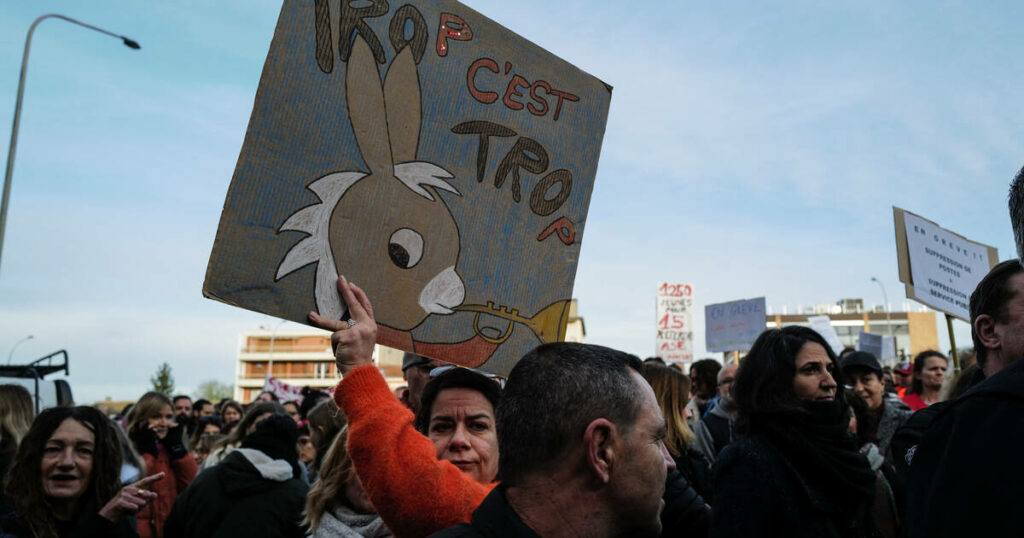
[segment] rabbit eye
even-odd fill
[[[414,267],[420,260],[422,256],[423,246],[423,237],[417,232],[408,228],[402,228],[393,233],[390,238],[388,248],[390,257],[393,263],[400,268],[406,269]]]

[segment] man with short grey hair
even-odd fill
[[[586,344],[559,343],[542,345],[525,355],[511,372],[496,416],[500,450],[499,476],[503,479],[474,512],[471,522],[432,535],[437,538],[483,537],[588,536],[598,537],[629,536],[657,536],[663,531],[660,516],[667,473],[675,466],[663,442],[667,426],[652,390],[640,374],[643,366],[637,357],[608,348]]]
[[[697,448],[703,453],[710,463],[714,462],[721,450],[733,440],[733,427],[735,420],[735,413],[732,409],[732,402],[731,389],[738,366],[734,364],[730,364],[723,367],[719,372],[717,378],[717,388],[718,400],[716,404],[697,425],[694,430],[697,441]]]
[[[1024,327],[1024,275],[1019,260],[1008,260],[997,265],[982,279],[970,300],[972,331],[979,366],[984,377],[955,400],[934,405],[917,413],[932,412],[934,417],[916,446],[906,459],[909,464],[907,529],[910,537],[1019,536],[1024,526],[1024,512],[1019,509],[1024,499],[1024,466],[1020,465],[1020,447],[1024,446],[1024,430],[1020,426],[1024,411]],[[1010,187],[1009,208],[1019,255],[1024,255],[1024,172],[1023,168]]]

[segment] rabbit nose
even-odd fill
[[[450,266],[435,276],[423,289],[419,298],[419,304],[426,312],[436,314],[453,314],[452,308],[461,304],[465,297],[465,287],[461,278],[456,272],[454,266]]]

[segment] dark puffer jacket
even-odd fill
[[[241,448],[234,451],[216,466],[200,474],[189,487],[178,497],[165,527],[165,538],[190,537],[228,538],[238,536],[261,536],[300,537],[306,535],[300,525],[301,514],[309,487],[301,480],[299,470],[287,461],[271,459],[260,451],[248,448]]]

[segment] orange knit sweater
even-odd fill
[[[335,401],[345,414],[349,423],[348,450],[356,470],[369,497],[384,522],[396,538],[413,538],[425,536],[457,524],[470,522],[472,513],[496,484],[480,484],[448,461],[438,460],[433,443],[413,427],[414,416],[392,393],[378,370],[371,364],[352,371],[340,381],[334,395]]]

